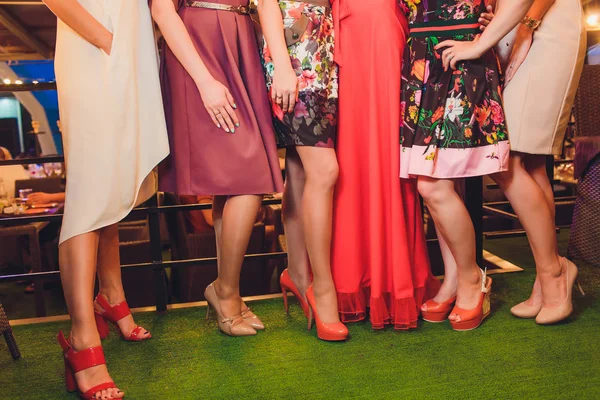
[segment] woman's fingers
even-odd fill
[[[222,112],[221,109],[216,109],[213,111],[215,115],[218,122],[218,127],[223,129],[225,132],[229,133],[230,131],[228,125],[227,125]]]
[[[213,122],[219,129],[221,128],[221,124],[220,123],[216,117],[216,115],[214,111],[209,109],[210,110],[207,110]]]
[[[443,66],[445,71],[448,69],[450,60],[452,59],[453,49],[452,47],[448,47],[442,52],[442,56]]]
[[[226,111],[235,125],[235,127],[239,127],[240,126],[239,119],[238,119],[234,109],[229,105],[226,105],[225,108]]]
[[[220,115],[223,119],[225,124],[226,124],[227,129],[224,130],[229,133],[229,132],[234,133],[235,131],[235,125],[231,117],[226,109],[226,107],[222,107],[219,109]]]
[[[442,42],[441,42],[434,47],[435,50],[439,50],[445,47],[455,46],[456,41],[452,40],[446,40]]]
[[[296,102],[296,93],[291,93],[288,95],[289,99],[289,103],[288,112],[291,113],[294,111]]]
[[[289,111],[289,94],[287,93],[280,93],[279,96],[281,96],[281,106],[282,110],[287,111]]]
[[[227,100],[230,106],[234,109],[238,108],[237,107],[233,97],[227,88],[225,88],[225,92]]]

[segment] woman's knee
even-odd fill
[[[454,189],[453,190],[453,185],[450,185],[445,182],[438,180],[426,178],[419,178],[417,184],[417,188],[420,194],[428,205],[434,207],[438,205],[443,203],[448,197]]]

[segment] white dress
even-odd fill
[[[58,26],[55,65],[67,176],[66,200],[60,240],[61,243],[75,236],[96,230],[120,221],[137,205],[151,197],[156,192],[155,166],[169,154],[169,148],[158,71],[158,61],[151,18],[147,0],[78,0],[85,8],[115,36],[110,56],[85,40],[59,20]]]
[[[506,85],[503,96],[511,150],[524,153],[548,155],[561,153],[563,141],[584,62],[586,45],[586,33],[580,0],[556,0],[544,16],[540,25],[533,35],[532,45],[526,58],[511,81]],[[511,38],[508,42],[499,44],[507,54]]]

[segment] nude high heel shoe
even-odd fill
[[[542,325],[547,325],[559,322],[567,318],[572,314],[573,310],[572,296],[573,288],[577,281],[578,271],[577,267],[569,260],[565,258],[561,258],[563,268],[565,272],[566,286],[567,291],[565,300],[560,305],[552,307],[542,307],[542,308],[536,318],[536,323]],[[585,294],[577,282],[577,287],[584,296]]]
[[[543,305],[541,301],[538,305],[533,305],[527,304],[527,300],[512,307],[510,311],[513,316],[520,318],[527,319],[531,319],[536,317],[539,313]],[[540,285],[536,278],[536,282],[534,284],[534,291],[536,284]]]
[[[262,322],[252,311],[249,307],[245,306],[246,307],[241,310],[241,315],[246,323],[256,330],[264,330],[265,328],[264,324]]]
[[[214,281],[205,290],[204,295],[208,303],[207,310],[206,319],[208,319],[211,305],[214,308],[217,315],[217,319],[219,328],[222,332],[230,336],[252,336],[257,334],[256,330],[245,321],[241,314],[227,318],[222,315],[220,307],[219,300],[214,287]]]

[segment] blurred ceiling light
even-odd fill
[[[3,83],[8,85],[12,83],[10,79],[7,78],[3,80]]]
[[[15,84],[18,85],[22,85],[23,83],[23,81],[21,80],[15,80]]]
[[[33,80],[32,82],[33,84],[37,84],[40,82],[37,80]]]
[[[596,30],[600,29],[600,15],[596,14],[591,14],[586,17],[586,22],[588,29],[592,30]]]

